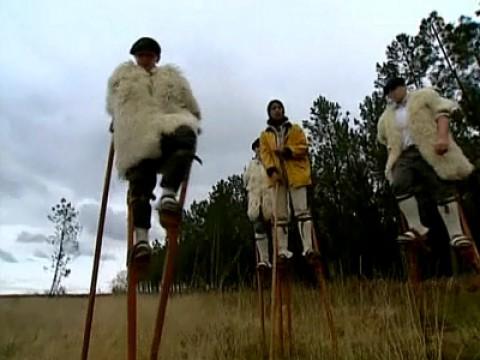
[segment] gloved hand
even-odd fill
[[[269,177],[273,182],[277,183],[277,182],[281,184],[283,182],[282,177],[278,170],[274,167],[272,167],[266,170],[267,174]]]
[[[290,148],[288,147],[284,147],[280,149],[277,149],[274,151],[276,155],[284,159],[288,159],[292,158],[293,154]]]

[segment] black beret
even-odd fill
[[[285,110],[285,108],[283,104],[280,100],[276,99],[274,99],[269,102],[267,106],[267,113],[269,117],[270,115],[270,111],[274,104],[276,104],[280,105],[284,112]]]
[[[406,85],[405,79],[404,79],[400,77],[397,77],[389,79],[384,87],[384,96],[386,96],[397,88]]]
[[[132,45],[132,46],[130,50],[130,55],[134,55],[139,52],[144,51],[150,51],[154,52],[159,58],[161,52],[161,48],[157,41],[156,41],[152,38],[147,37],[143,37],[139,39]]]
[[[251,147],[253,151],[260,146],[260,139],[258,138],[252,143]]]

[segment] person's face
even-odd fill
[[[283,108],[280,104],[276,103],[275,103],[271,106],[270,110],[270,114],[269,114],[271,119],[277,121],[282,120],[284,117],[284,112]]]
[[[258,147],[255,148],[255,153],[256,157],[259,157],[260,155],[260,148]]]
[[[136,63],[143,68],[148,71],[155,67],[155,66],[159,59],[155,53],[150,51],[142,51],[135,54]]]
[[[402,101],[405,97],[407,92],[407,88],[404,86],[398,86],[398,87],[391,91],[388,95],[388,96],[393,102],[398,103],[402,102]]]

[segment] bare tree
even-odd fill
[[[127,281],[127,271],[125,270],[121,270],[123,271],[118,272],[114,279],[111,282],[111,289],[112,293],[117,294],[126,293],[128,284]]]
[[[48,219],[54,224],[55,230],[54,234],[49,237],[49,241],[53,248],[51,258],[52,262],[51,269],[54,273],[51,286],[49,292],[50,296],[60,295],[65,292],[65,288],[61,286],[61,280],[69,275],[71,271],[67,266],[71,260],[71,256],[78,252],[79,247],[78,238],[81,228],[78,219],[78,212],[73,205],[64,198],[62,198],[59,203],[52,207]]]

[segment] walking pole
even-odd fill
[[[110,145],[107,162],[103,188],[102,198],[97,230],[95,251],[94,258],[91,281],[88,306],[87,310],[81,359],[84,360],[88,359],[90,341],[92,324],[95,303],[96,293],[96,289],[101,252],[106,211],[113,163],[114,153],[113,140]]]
[[[160,293],[160,297],[153,338],[150,354],[150,360],[157,360],[160,346],[167,304],[174,273],[174,262],[178,248],[178,237],[180,233],[180,227],[183,209],[185,203],[187,187],[188,187],[189,175],[182,184],[179,200],[179,204],[181,210],[178,216],[171,216],[161,225],[167,230],[167,248],[166,257],[162,279]],[[188,174],[191,173],[189,169]]]
[[[257,288],[259,300],[260,323],[261,327],[261,336],[263,356],[265,359],[267,356],[266,340],[265,323],[265,316],[264,293],[263,283],[264,277],[264,271],[263,267],[259,268],[257,267],[256,271],[257,283]],[[258,266],[259,257],[257,249],[255,249],[256,257],[256,263]]]
[[[136,291],[138,280],[137,272],[135,266],[129,257],[131,256],[134,241],[133,218],[132,207],[130,201],[130,193],[127,197],[128,209],[128,226],[127,233],[128,237],[127,246],[128,249],[127,254],[128,273],[127,271],[127,309],[127,356],[128,360],[136,360],[137,350],[137,291]]]
[[[332,344],[332,350],[334,359],[338,359],[338,344],[334,322],[331,302],[329,293],[322,264],[318,256],[314,260],[314,268],[318,283],[319,283],[320,291],[329,329],[330,337]],[[319,244],[315,228],[312,221],[312,226],[313,244],[316,254],[320,254]]]
[[[471,230],[469,226],[466,218],[465,213],[460,203],[458,201],[458,205],[460,217],[462,228],[466,236],[471,240],[472,244],[473,259],[471,259],[472,265],[473,265],[473,269],[476,273],[477,275],[480,274],[480,256],[475,242],[472,235]]]
[[[290,277],[290,273],[286,263],[281,263],[277,265],[278,276],[277,277],[278,288],[277,293],[279,305],[279,329],[280,351],[282,357],[284,357],[286,353],[290,356],[292,355],[293,347],[292,317],[291,314],[291,298]],[[285,342],[287,342],[287,351],[285,351]]]
[[[290,273],[286,274],[287,279],[285,283],[285,293],[287,308],[287,332],[288,356],[292,357],[293,355],[293,334],[292,325],[291,302],[291,278]]]
[[[283,329],[283,323],[284,319],[283,315],[285,307],[283,300],[284,289],[283,288],[284,283],[283,282],[283,278],[285,274],[285,264],[282,264],[282,266],[277,266],[278,271],[277,280],[278,284],[277,285],[278,307],[278,338],[280,342],[280,356],[283,357],[285,356],[285,348],[283,345],[284,334]]]
[[[421,277],[418,261],[418,256],[419,248],[418,241],[416,240],[412,243],[406,243],[400,245],[402,257],[403,257],[404,266],[407,270],[407,277],[412,286],[415,291],[418,289],[420,283]],[[403,214],[400,213],[400,228],[402,233],[408,230],[408,224]]]
[[[275,338],[276,316],[276,309],[277,303],[276,299],[277,289],[277,267],[278,249],[277,228],[278,224],[277,207],[277,201],[279,189],[278,181],[275,186],[275,195],[273,201],[274,208],[273,211],[274,216],[273,237],[273,258],[272,271],[271,294],[271,318],[270,339],[269,360],[275,360]]]
[[[278,320],[279,330],[279,334],[280,356],[283,358],[285,354],[284,341],[284,312],[286,305],[284,302],[284,284],[285,268],[285,264],[281,264],[281,266],[277,266],[278,275],[277,276],[277,283],[278,309],[279,318]]]

